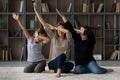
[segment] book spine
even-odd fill
[[[8,51],[6,49],[5,55],[6,53],[5,57],[6,59],[4,60],[8,61]]]
[[[45,3],[46,12],[49,12],[49,8],[47,3]]]
[[[20,4],[20,8],[19,12],[22,12],[23,10],[23,6],[24,2],[25,1],[21,0]]]
[[[103,3],[100,3],[98,8],[97,11],[97,12],[101,12],[103,8]]]
[[[95,10],[95,3],[94,2],[90,5],[92,5],[92,10],[91,10],[94,14]]]
[[[34,20],[30,20],[30,29],[34,29],[35,25],[35,24]]]
[[[41,3],[42,12],[47,12],[47,11],[45,3]]]
[[[111,12],[115,12],[116,8],[116,0],[114,0],[114,2],[111,9]]]
[[[87,4],[85,3],[83,3],[83,13],[87,12]]]
[[[110,23],[106,21],[105,24],[105,29],[110,29]]]
[[[72,7],[72,3],[70,3],[68,8],[67,11],[68,12],[70,12]]]
[[[4,62],[5,58],[5,52],[6,51],[2,50],[2,59]]]
[[[10,47],[9,50],[9,59],[12,60],[12,52]]]

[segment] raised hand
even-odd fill
[[[19,15],[15,13],[13,13],[12,16],[15,20],[19,20]]]
[[[67,22],[68,21],[67,17],[62,14],[57,8],[56,11],[61,18],[62,18],[63,22]]]
[[[56,7],[56,11],[59,15],[60,16],[62,17],[63,15]]]
[[[37,6],[36,2],[33,3],[34,9],[34,11],[37,11]]]

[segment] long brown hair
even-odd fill
[[[83,27],[85,29],[90,30],[90,26],[89,28],[88,25],[81,25],[80,28]]]
[[[61,21],[59,21],[57,25],[56,26],[56,27],[60,26],[60,25],[64,27],[64,23]],[[57,30],[55,30],[55,36],[57,40],[59,36]],[[66,39],[66,34],[64,34],[64,39]]]

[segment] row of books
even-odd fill
[[[41,4],[41,8],[42,12],[50,12],[50,10],[47,2],[42,2]],[[68,8],[67,7],[67,12],[71,12],[72,7],[72,3],[70,1]]]
[[[95,6],[95,2],[91,2],[90,5],[90,7],[89,6],[87,3],[83,3],[83,12],[88,12],[90,8],[90,11],[91,12],[102,12],[104,7],[104,3],[101,2],[98,7],[97,6]],[[120,2],[116,2],[116,0],[115,0],[111,8],[111,12],[120,12]],[[47,2],[42,2],[41,4],[41,8],[42,12],[50,12],[50,9]],[[21,0],[20,3],[20,5],[19,12],[23,12],[24,6],[24,0]],[[69,1],[68,8],[67,7],[67,12],[70,12],[72,8],[72,2]],[[4,10],[5,12],[8,11],[8,4],[6,1],[4,8],[5,6]],[[32,0],[31,2],[35,1],[36,0]],[[95,9],[96,7],[97,7],[97,9]]]
[[[7,50],[3,49],[0,54],[1,54],[1,60],[4,61],[10,61],[15,59],[13,59],[14,55],[13,56],[12,51],[10,47],[9,50]],[[26,60],[25,57],[25,47],[22,47],[21,50],[19,59],[20,61],[25,60]]]
[[[118,50],[114,50],[116,51],[112,52],[112,54],[110,58],[110,60],[120,60],[120,51]]]
[[[4,48],[1,53],[2,59],[2,61],[5,61],[12,60],[12,56],[11,51],[8,55],[8,50],[4,50]]]
[[[9,37],[23,37],[24,34],[23,33],[22,29],[17,29],[19,30],[15,32],[13,27],[9,27]],[[29,26],[28,24],[29,28],[30,29],[35,29],[35,20],[37,19],[33,20],[35,19],[31,19],[29,22]]]
[[[98,6],[97,10],[95,8],[96,8],[95,3],[93,2],[90,4],[90,8],[89,7],[87,3],[83,3],[83,12],[89,12],[89,9],[90,9],[90,12],[102,12],[104,7],[104,4],[102,3],[99,4],[99,6]],[[95,10],[96,10],[96,11]]]

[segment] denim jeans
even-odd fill
[[[100,67],[97,65],[96,61],[91,61],[87,64],[83,65],[79,65],[75,66],[74,72],[77,74],[89,73],[102,74],[107,72],[107,69]]]
[[[50,69],[54,70],[55,74],[56,73],[58,68],[62,69],[62,73],[68,73],[72,70],[74,65],[73,64],[72,62],[66,62],[65,64],[66,55],[64,53],[62,54],[53,60],[48,63],[49,70]]]

